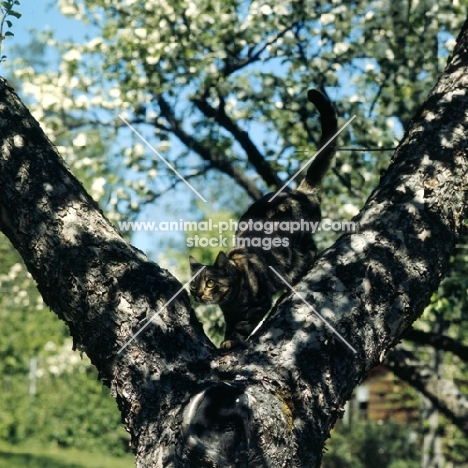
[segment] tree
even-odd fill
[[[280,187],[286,175],[292,173],[300,161],[306,160],[308,147],[317,140],[317,121],[306,108],[305,90],[311,86],[328,90],[338,103],[340,117],[358,116],[346,143],[358,148],[378,148],[378,152],[342,152],[334,170],[341,183],[327,184],[327,210],[342,217],[347,215],[344,205],[358,207],[378,181],[378,172],[387,165],[389,152],[382,151],[395,145],[395,127],[405,126],[443,66],[441,58],[451,50],[450,37],[461,25],[464,10],[449,0],[399,3],[377,0],[342,3],[307,0],[293,0],[286,5],[280,0],[272,0],[266,6],[255,0],[200,1],[195,5],[191,0],[132,2],[112,2],[108,0],[65,0],[59,3],[64,13],[92,26],[96,36],[82,44],[46,38],[61,58],[59,71],[42,72],[16,58],[12,68],[18,77],[26,82],[23,92],[34,95],[38,102],[34,115],[55,113],[50,136],[53,140],[61,125],[72,125],[75,132],[91,127],[103,127],[110,142],[114,135],[125,135],[126,151],[117,143],[109,154],[114,168],[126,166],[133,174],[111,200],[109,211],[124,207],[137,211],[146,202],[154,200],[181,181],[156,158],[143,157],[136,138],[129,152],[129,130],[116,115],[122,114],[193,184],[203,184],[204,177],[217,172],[224,175],[224,183],[237,186],[252,199],[259,198],[263,192]],[[290,122],[298,122],[292,134]]]
[[[99,451],[106,454],[121,454],[129,451],[127,434],[122,431],[118,409],[108,390],[97,379],[97,372],[86,357],[72,351],[70,334],[65,324],[52,315],[40,296],[18,253],[4,235],[0,235],[0,247],[2,262],[0,269],[0,313],[2,322],[0,342],[0,383],[5,401],[9,402],[0,415],[0,432],[2,440],[8,444],[20,444],[29,448],[37,446],[72,447],[80,450]],[[35,116],[42,122],[46,132],[53,136],[54,143],[66,159],[66,163],[93,198],[101,203],[109,198],[103,183],[109,178],[104,159],[109,150],[109,140],[99,127],[87,128],[71,116],[61,119],[44,109],[43,113]],[[27,46],[10,49],[9,56],[20,56],[39,72],[46,73],[49,65],[44,53],[45,44],[35,40]],[[18,90],[21,86],[21,81],[9,78],[9,82]],[[27,104],[33,105],[34,100],[28,100]],[[79,128],[79,132],[73,132],[73,128]]]
[[[465,111],[468,98],[468,24],[467,20],[443,75],[414,119],[381,182],[355,220],[360,224],[359,232],[342,236],[331,248],[324,251],[301,282],[274,307],[272,315],[247,348],[221,352],[210,343],[195,318],[187,296],[176,279],[123,240],[64,165],[56,151],[5,80],[1,80],[0,133],[2,141],[0,168],[0,227],[21,254],[45,302],[67,323],[77,349],[86,352],[117,400],[130,434],[139,466],[319,466],[324,442],[356,384],[389,352],[422,311],[443,276],[467,211],[468,191]],[[353,353],[311,310],[310,303],[357,352]],[[147,323],[145,330],[135,335]]]

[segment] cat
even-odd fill
[[[320,202],[318,196],[321,182],[331,163],[335,153],[336,138],[328,142],[337,133],[337,118],[334,106],[326,96],[317,90],[313,89],[308,91],[308,100],[313,103],[320,113],[321,121],[321,133],[320,148],[329,143],[313,160],[308,169],[306,175],[297,188],[293,190],[267,194],[252,204],[245,214],[240,218],[236,235],[236,245],[227,254],[220,251],[213,265],[203,265],[191,256],[189,258],[192,276],[203,266],[204,270],[190,283],[190,291],[196,301],[209,304],[219,304],[226,323],[224,340],[220,347],[230,348],[246,340],[270,309],[274,294],[285,288],[285,284],[269,266],[271,266],[291,285],[298,281],[313,262],[318,251],[310,229],[305,230],[305,223],[320,222],[321,218]],[[299,223],[302,229],[298,230],[281,230],[281,227],[292,227],[291,222]],[[269,229],[257,230],[260,224]]]

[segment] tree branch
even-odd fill
[[[206,161],[210,162],[210,166],[217,169],[233,178],[239,185],[245,189],[251,198],[255,200],[261,197],[262,193],[258,189],[253,182],[246,177],[243,172],[234,166],[219,153],[205,147],[192,136],[191,136],[184,131],[181,124],[176,118],[169,105],[162,96],[158,96],[157,99],[161,112],[170,125],[173,133],[189,148],[193,150]]]
[[[169,305],[167,301],[179,291],[180,285],[169,273],[147,259],[142,252],[125,242],[65,166],[56,150],[14,92],[4,80],[0,78],[0,139],[2,143],[0,157],[0,227],[20,253],[44,300],[69,327],[76,348],[87,353],[105,383],[112,388],[136,444],[144,422],[131,416],[140,413],[141,400],[134,397],[136,388],[147,384],[150,375],[155,379],[145,394],[152,399],[153,409],[162,402],[167,390],[161,382],[161,375],[167,372],[166,363],[172,362],[175,351],[203,361],[213,349],[191,309],[187,293],[183,290]],[[149,325],[146,331],[124,349],[131,338],[145,324]],[[184,374],[188,376],[191,371],[185,366]]]
[[[166,283],[171,290],[178,287],[177,281],[166,272],[147,260],[143,253],[126,242],[103,215],[100,209],[66,167],[55,149],[14,92],[4,80],[0,78],[0,138],[4,144],[0,156],[0,226],[23,257],[29,270],[38,283],[38,288],[46,302],[73,330],[77,347],[87,350],[94,364],[102,370],[108,369],[108,361],[125,342],[131,327],[147,320],[138,316],[137,323],[133,323],[128,319],[126,306],[141,301],[143,286],[151,279],[154,285]],[[144,299],[157,310],[165,304],[164,295],[152,288],[153,292]],[[200,331],[198,327],[191,331],[193,317],[187,316],[184,333],[188,333],[192,341]],[[110,337],[108,327],[120,319],[121,335]],[[177,299],[190,311],[188,296],[184,293]],[[134,288],[132,276],[143,276],[142,285]],[[108,277],[106,284],[96,284],[96,278]],[[117,287],[122,288],[117,298]],[[108,336],[103,341],[101,333]],[[202,332],[198,339],[205,337]]]
[[[223,97],[218,90],[218,95],[220,100],[220,104],[217,109],[208,104],[207,99],[208,89],[202,93],[200,98],[192,98],[192,101],[195,105],[206,117],[214,119],[221,126],[231,133],[244,150],[249,161],[263,179],[267,185],[276,188],[283,186],[283,181],[279,178],[276,172],[265,159],[251,139],[247,131],[244,130],[226,114]]]
[[[357,383],[376,365],[381,362],[403,333],[422,312],[447,269],[451,253],[458,239],[463,219],[468,215],[468,123],[465,116],[468,103],[468,57],[460,61],[457,53],[468,51],[468,33],[465,25],[453,56],[445,72],[418,113],[396,152],[388,169],[361,212],[354,220],[359,227],[359,232],[344,235],[328,250],[322,253],[307,276],[293,288],[301,295],[286,294],[273,310],[256,347],[259,352],[271,353],[271,363],[276,367],[288,368],[294,382],[301,381],[311,391],[307,398],[300,398],[298,392],[293,399],[297,401],[295,425],[307,420],[315,429],[315,438],[300,446],[308,447],[322,444],[328,433],[350,393],[351,382]],[[312,311],[311,306],[333,326],[333,331]],[[343,339],[358,351],[352,355]],[[305,461],[309,455],[302,452],[298,456]],[[315,466],[316,459],[309,466]]]
[[[225,65],[222,71],[224,78],[234,73],[247,66],[256,62],[261,59],[261,55],[266,49],[274,44],[297,24],[297,21],[292,23],[292,24],[276,34],[271,40],[267,41],[256,51],[255,50],[258,44],[252,45],[249,48],[247,52],[247,57],[243,58],[238,57],[234,57],[230,60],[225,60]]]
[[[459,341],[449,337],[430,332],[426,332],[412,328],[411,328],[404,334],[403,338],[421,345],[429,345],[437,349],[451,352],[459,357],[464,361],[468,363],[468,346],[464,345]]]
[[[442,413],[468,436],[468,398],[461,391],[453,381],[439,377],[431,368],[422,362],[410,351],[400,344],[399,346],[388,355],[384,363],[397,377],[407,382],[430,400],[438,410]]]

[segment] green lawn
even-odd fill
[[[34,448],[29,449],[26,447],[8,447],[2,444],[0,447],[0,468],[130,468],[134,467],[134,458],[130,455],[126,455],[119,458],[75,450],[55,449],[57,450]]]

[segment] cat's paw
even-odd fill
[[[220,344],[220,348],[228,350],[234,348],[237,342],[234,340],[225,340]]]
[[[240,340],[232,339],[227,339],[229,340],[225,340],[221,343],[220,348],[226,350],[230,350],[234,348],[246,347],[246,342]]]

